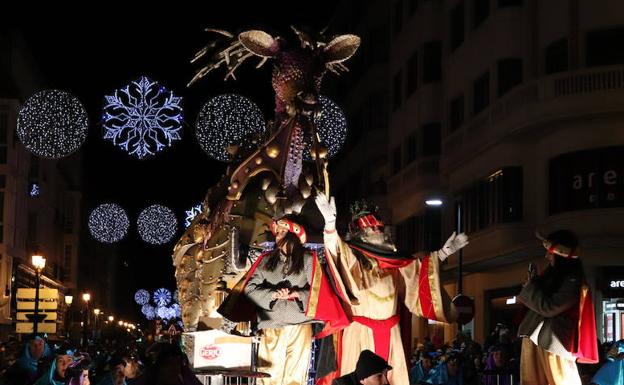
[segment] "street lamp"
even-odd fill
[[[88,293],[82,293],[82,298],[85,304],[84,306],[85,306],[83,313],[83,348],[86,348],[88,344],[87,328],[88,326],[88,316],[89,302],[92,296]]]
[[[33,255],[31,260],[36,272],[35,293],[35,299],[33,327],[33,332],[35,335],[38,333],[39,311],[39,299],[40,279],[41,273],[46,263],[46,258],[40,255]]]
[[[426,199],[425,203],[427,206],[434,207],[441,206],[443,203],[444,202],[440,199],[436,198]]]
[[[110,315],[109,317],[108,315],[108,320],[111,322],[115,321],[114,320],[114,316]]]
[[[71,322],[69,318],[71,314],[70,309],[71,305],[73,302],[73,296],[71,295],[65,295],[64,299],[67,306],[66,313],[66,318],[65,322],[66,326],[66,334],[68,338],[70,335]]]
[[[93,311],[95,316],[94,321],[94,326],[93,330],[94,338],[95,340],[97,338],[98,330],[98,316],[99,316],[101,312],[99,308],[95,308]]]

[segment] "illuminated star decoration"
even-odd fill
[[[126,213],[124,209],[117,205],[112,203],[108,203],[100,205],[93,210],[89,216],[88,225],[91,235],[97,240],[103,243],[114,243],[120,241],[126,234],[129,227],[129,221]]]
[[[139,234],[144,241],[151,244],[158,245],[166,243],[172,239],[177,230],[177,220],[172,210],[166,207],[159,205],[152,205],[143,210],[138,217],[137,224]]]
[[[155,318],[156,314],[155,309],[152,305],[146,304],[142,306],[141,311],[148,320],[151,320]]]
[[[40,189],[40,185],[37,183],[31,183],[29,194],[30,197],[35,197],[39,196],[41,191]]]
[[[140,305],[147,305],[150,299],[150,295],[148,291],[143,289],[140,289],[135,293],[134,298],[136,303]]]
[[[56,159],[68,156],[79,148],[86,140],[88,129],[88,116],[86,110],[76,97],[64,91],[58,90],[44,90],[35,94],[28,99],[20,111],[17,122],[17,134],[20,140],[27,150],[36,155],[43,158]]]
[[[235,94],[223,94],[212,98],[205,103],[200,110],[196,123],[196,137],[203,150],[211,157],[217,160],[226,162],[231,160],[232,156],[227,151],[229,146],[238,146],[242,150],[248,150],[254,147],[253,140],[263,134],[265,130],[264,118],[258,106],[248,98]]]
[[[203,205],[199,204],[194,206],[189,210],[186,210],[185,213],[186,217],[185,218],[185,227],[188,228],[192,222],[195,217],[202,212],[202,206]]]
[[[164,288],[160,288],[154,292],[153,297],[154,303],[160,307],[164,307],[170,303],[172,299],[172,296],[170,291]]]
[[[320,144],[328,149],[328,159],[336,155],[346,140],[347,132],[347,124],[346,117],[343,111],[337,104],[327,97],[320,95],[319,100],[321,107],[321,113],[314,121],[320,140]],[[304,159],[310,161],[311,159],[310,152],[311,144],[313,143],[311,138],[307,137],[305,141]]]
[[[114,94],[105,96],[106,103],[102,117],[105,131],[104,138],[110,140],[129,154],[140,159],[153,155],[162,150],[167,146],[171,146],[173,141],[181,139],[181,131],[183,120],[183,113],[181,104],[182,98],[176,96],[158,83],[144,76],[123,88],[116,90]]]

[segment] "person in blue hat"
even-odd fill
[[[410,385],[417,385],[422,383],[426,383],[430,379],[431,371],[433,367],[432,361],[438,354],[434,352],[426,352],[422,352],[420,358],[411,369],[409,373]]]
[[[591,385],[624,385],[624,340],[620,340],[615,342],[608,353],[607,361],[595,374],[591,381]]]
[[[66,373],[69,366],[72,364],[73,360],[71,356],[67,354],[59,354],[52,362],[50,369],[39,378],[33,385],[63,385],[67,383]]]
[[[31,335],[26,338],[23,352],[18,360],[8,369],[0,383],[4,384],[19,385],[30,385],[42,375],[40,362],[45,359],[51,357],[51,351],[45,340],[40,335]]]

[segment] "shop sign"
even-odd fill
[[[624,160],[624,146],[613,146],[564,154],[551,159],[549,165],[549,207],[550,215],[568,211],[599,208],[624,207]]]

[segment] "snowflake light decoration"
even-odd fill
[[[167,289],[163,288],[159,288],[161,289],[156,290],[153,295],[153,300],[159,307],[163,307],[167,305],[171,302],[172,298],[171,292]]]
[[[160,318],[164,320],[169,319],[169,308],[165,306],[158,306],[156,309],[156,315]]]
[[[188,228],[192,222],[195,217],[202,212],[202,206],[203,205],[199,204],[194,206],[189,210],[185,210],[185,228]]]
[[[173,141],[181,139],[181,131],[183,119],[183,113],[181,104],[182,98],[176,96],[158,83],[144,76],[123,88],[116,90],[114,94],[105,96],[106,103],[102,117],[105,131],[104,138],[110,140],[129,154],[141,159],[154,154],[162,150],[167,146],[171,146]]]
[[[140,214],[137,221],[138,232],[143,240],[148,243],[158,245],[166,243],[172,239],[177,230],[177,220],[172,210],[166,207],[159,205],[152,205],[143,210]]]
[[[79,148],[87,138],[88,126],[88,116],[86,110],[76,97],[64,91],[58,90],[44,90],[35,94],[28,99],[20,111],[17,122],[17,134],[20,140],[27,150],[36,155],[43,158],[56,159],[68,156]]]
[[[93,210],[89,216],[88,225],[91,235],[97,240],[103,243],[114,243],[120,241],[126,234],[129,227],[129,220],[125,210],[116,204],[110,203],[106,203],[100,205]]]
[[[346,117],[343,111],[337,104],[327,97],[320,95],[319,100],[321,107],[321,113],[314,121],[321,145],[327,148],[328,152],[328,158],[333,157],[340,149],[346,140],[347,130],[347,124]],[[312,138],[307,137],[305,141],[304,159],[309,161],[312,159],[310,155],[310,150],[312,143]]]
[[[226,162],[232,160],[227,150],[229,146],[239,146],[241,150],[247,150],[253,147],[253,136],[261,136],[265,130],[265,125],[263,116],[257,105],[249,99],[243,96],[235,94],[223,94],[212,98],[203,105],[199,113],[196,123],[196,137],[203,150],[212,158]]]
[[[150,299],[150,295],[148,291],[143,289],[140,289],[135,293],[134,298],[135,302],[140,305],[147,305]]]
[[[144,316],[149,320],[153,320],[155,318],[156,314],[155,309],[152,305],[146,304],[142,306],[141,311]]]

